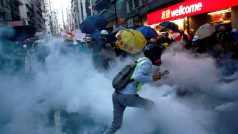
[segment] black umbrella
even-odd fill
[[[22,41],[35,35],[36,31],[36,28],[31,26],[15,26],[11,28],[15,31],[14,32],[9,38],[9,40],[14,41]]]
[[[8,27],[2,28],[0,30],[0,38],[4,40],[17,41],[22,41],[35,35],[36,31],[35,27],[29,26],[16,26],[12,27]]]
[[[105,29],[106,25],[107,25],[107,21],[106,18],[105,18],[101,16],[95,15],[91,16],[90,16],[85,19],[80,25],[81,32],[85,33],[90,34],[94,33],[96,30],[101,30]]]
[[[170,29],[167,28],[163,28],[158,32],[166,32]]]

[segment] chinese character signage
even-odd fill
[[[185,0],[185,1],[163,9],[147,14],[147,22],[149,25],[165,21],[173,20],[185,17],[203,13],[210,12],[227,8],[234,6],[238,6],[238,0],[215,0],[217,1],[211,0]]]

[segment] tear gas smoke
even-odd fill
[[[61,111],[61,117],[62,131],[67,134],[74,133],[84,134],[91,133],[93,134],[100,133],[111,123],[112,117],[112,108],[111,95],[113,91],[111,84],[112,77],[126,64],[133,61],[135,59],[127,59],[123,61],[117,60],[111,66],[111,70],[104,72],[98,72],[92,63],[90,54],[79,54],[73,49],[65,50],[62,54],[62,48],[53,43],[45,44],[48,49],[48,53],[43,63],[35,56],[31,56],[27,63],[29,74],[25,75],[3,72],[0,75],[0,104],[1,108],[0,113],[0,132],[6,134],[14,134],[18,133],[27,134],[50,134],[55,133],[55,128],[53,114],[56,111]],[[200,55],[195,57],[186,52],[179,52],[175,53],[167,52],[162,57],[163,63],[160,70],[168,69],[170,72],[169,77],[158,82],[145,85],[140,95],[152,100],[156,103],[156,107],[150,111],[145,111],[141,109],[129,108],[125,109],[124,123],[118,134],[129,134],[133,133],[142,134],[220,134],[234,134],[238,132],[237,128],[223,123],[224,120],[233,119],[233,122],[238,123],[238,121],[233,114],[226,113],[227,116],[219,116],[222,114],[216,108],[228,101],[237,101],[238,96],[236,90],[237,85],[237,80],[227,83],[221,81],[221,75],[212,57]],[[187,94],[181,97],[177,95],[179,90],[184,90]]]

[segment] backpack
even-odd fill
[[[112,81],[112,85],[115,90],[121,90],[129,83],[133,81],[135,81],[130,79],[132,75],[137,64],[137,62],[135,62],[135,63],[124,66],[120,72],[114,77]]]

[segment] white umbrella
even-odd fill
[[[215,31],[215,26],[211,24],[207,23],[199,27],[197,31],[195,33],[196,37],[197,35],[199,39],[201,39],[211,36]]]
[[[71,32],[72,33],[74,34],[74,39],[79,40],[83,39],[84,38],[86,34],[81,32],[81,30],[77,29]]]

